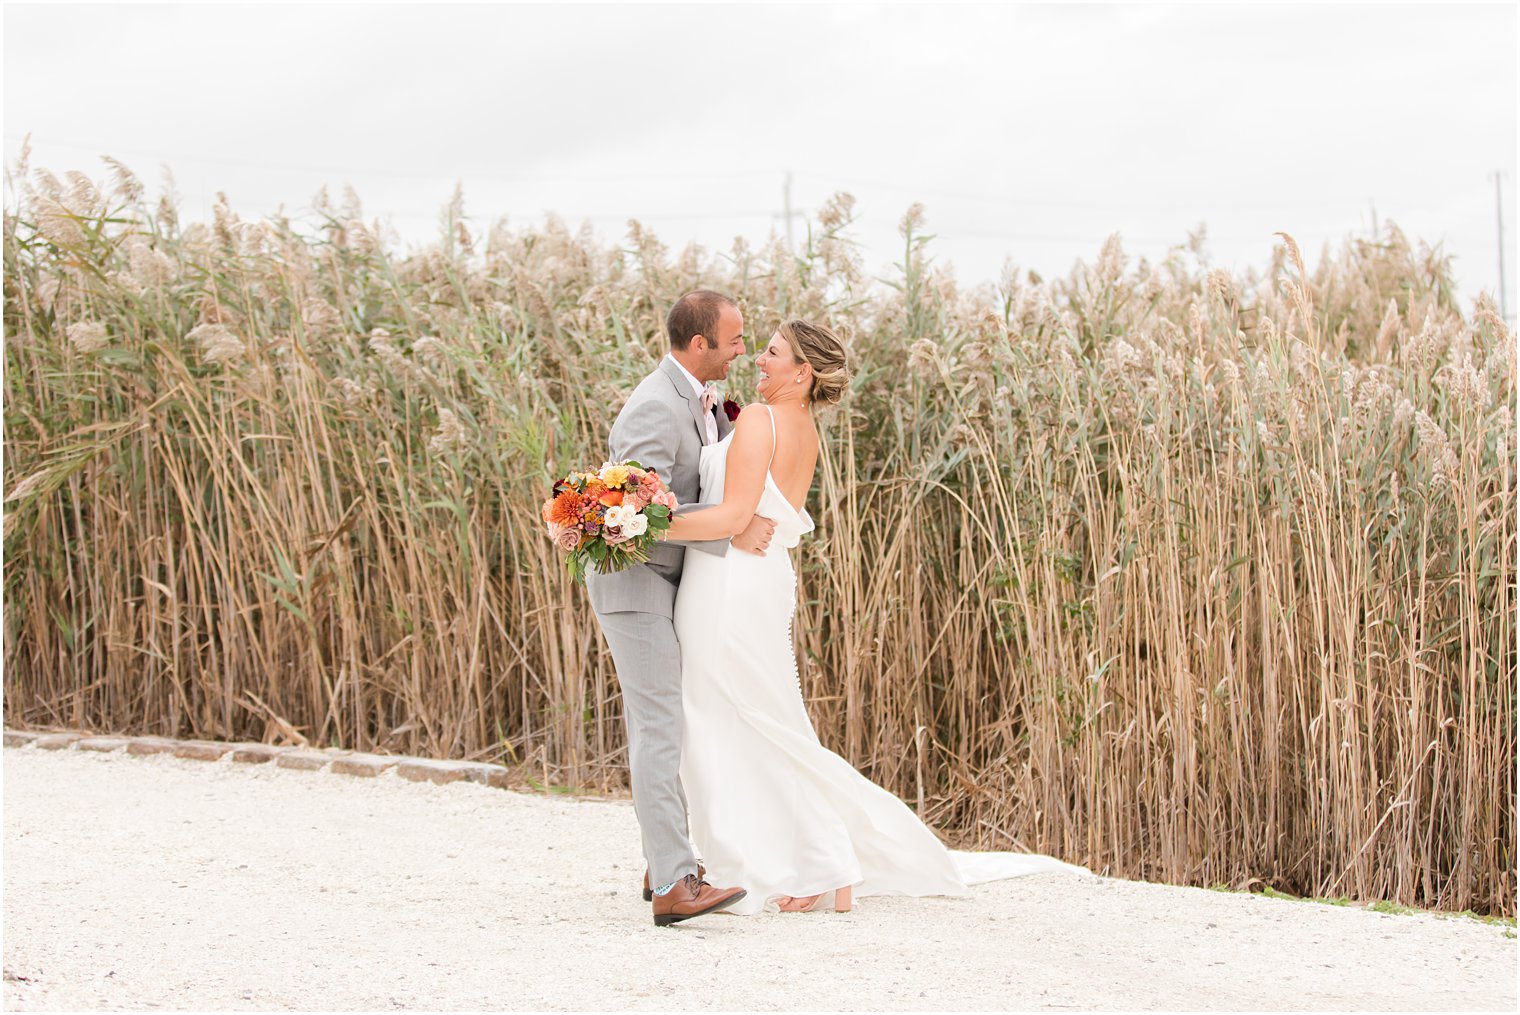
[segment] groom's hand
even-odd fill
[[[731,545],[737,548],[763,557],[772,537],[776,522],[771,519],[755,515],[742,533],[732,539]]]

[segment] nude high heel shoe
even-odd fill
[[[803,898],[783,897],[777,900],[780,912],[814,912],[820,910],[825,899],[831,899],[833,912],[849,912],[852,907],[852,886],[844,886],[832,892]]]

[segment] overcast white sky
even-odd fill
[[[4,12],[4,154],[9,165],[30,131],[33,166],[105,175],[97,155],[114,154],[155,185],[160,163],[173,168],[188,216],[204,216],[219,189],[246,218],[283,209],[298,217],[324,182],[338,198],[346,182],[408,242],[428,240],[457,179],[474,222],[535,223],[548,210],[621,241],[628,217],[641,218],[674,250],[694,239],[713,249],[782,229],[783,179],[791,171],[793,207],[810,213],[835,189],[856,195],[868,267],[883,274],[900,255],[895,225],[913,200],[925,203],[935,251],[966,282],[997,279],[1005,257],[1049,275],[1094,256],[1107,234],[1121,232],[1128,252],[1156,257],[1205,222],[1214,263],[1237,269],[1267,263],[1276,229],[1293,233],[1313,263],[1324,243],[1369,230],[1374,212],[1454,254],[1462,300],[1499,285],[1494,171],[1502,172],[1510,315],[1516,304],[1517,15],[1515,5],[1179,6],[503,6],[6,5]]]

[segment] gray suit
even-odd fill
[[[585,587],[614,660],[623,697],[633,797],[652,886],[659,887],[695,871],[679,774],[683,730],[680,650],[673,626],[674,603],[687,549],[723,556],[728,552],[729,540],[689,543],[659,542],[652,549],[650,563],[609,574],[587,573]],[[685,511],[708,506],[699,503],[699,465],[701,448],[707,441],[700,399],[677,364],[667,358],[635,388],[611,429],[609,444],[611,461],[633,460],[660,473]],[[714,407],[720,440],[732,427],[720,407]]]

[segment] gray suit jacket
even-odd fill
[[[710,506],[700,502],[699,469],[701,449],[707,441],[700,399],[677,364],[667,358],[637,386],[613,424],[609,439],[610,461],[633,460],[659,473],[679,501],[678,513]],[[653,545],[650,563],[609,574],[586,573],[586,587],[595,613],[640,612],[672,617],[687,548],[722,556],[728,552],[729,539],[683,544],[664,540]],[[720,441],[732,427],[720,405],[714,408]]]

